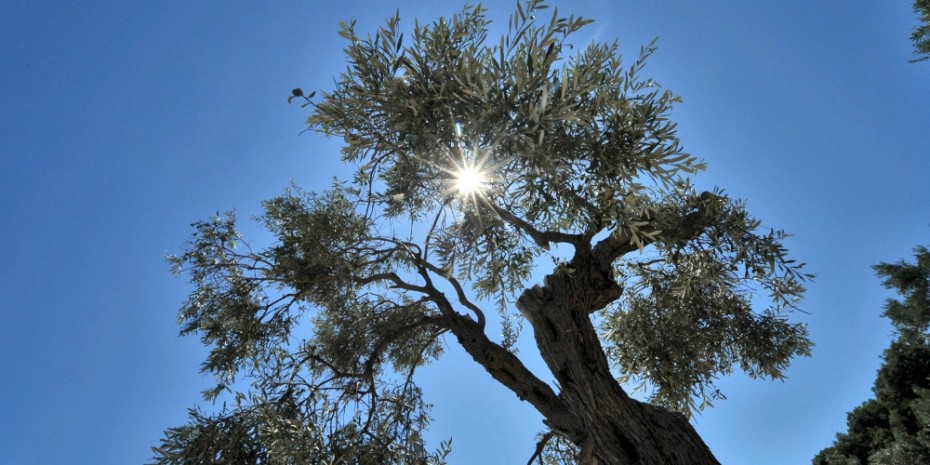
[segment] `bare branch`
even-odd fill
[[[395,272],[389,272],[387,273],[379,273],[360,278],[355,278],[355,282],[360,285],[366,285],[384,281],[392,283],[397,288],[419,293],[424,294],[429,294],[429,288],[410,284],[403,280]]]
[[[451,304],[442,293],[430,286],[431,300],[437,304],[449,328],[460,344],[490,375],[517,395],[519,399],[529,402],[544,416],[546,424],[554,430],[567,433],[570,437],[577,437],[581,429],[580,420],[572,413],[562,398],[555,393],[550,386],[538,378],[512,353],[489,339],[484,332],[482,327],[472,320],[455,312]]]
[[[542,453],[549,441],[554,437],[555,433],[551,431],[549,431],[541,437],[537,444],[535,451],[528,461],[526,465],[532,465],[533,461],[538,458],[541,465],[544,465],[542,459]]]
[[[423,259],[422,264],[430,271],[441,276],[449,282],[450,282],[455,290],[459,300],[464,306],[472,311],[476,315],[477,321],[482,330],[485,329],[486,319],[483,311],[469,300],[465,294],[463,288],[457,279],[452,276],[446,276],[445,271],[437,266]]]
[[[428,258],[430,241],[434,233],[440,218],[445,213],[443,208],[440,208],[436,215],[430,228],[424,240],[424,248],[423,259],[425,260]]]
[[[535,243],[545,250],[549,250],[549,243],[567,243],[577,246],[583,242],[583,236],[578,234],[568,234],[557,231],[541,231],[537,229],[530,224],[501,207],[498,206],[489,201],[485,201],[486,205],[495,212],[498,216],[529,236]]]

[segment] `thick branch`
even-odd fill
[[[512,353],[488,338],[478,323],[454,311],[451,304],[442,293],[431,287],[430,292],[431,300],[438,305],[449,329],[469,355],[487,371],[496,380],[516,394],[519,399],[529,402],[545,417],[544,423],[553,430],[575,437],[581,433],[580,424],[561,399],[550,386],[539,379]]]
[[[697,237],[704,232],[709,220],[716,222],[715,216],[707,213],[717,211],[717,203],[721,201],[721,196],[705,191],[700,194],[697,206],[694,210],[680,218],[673,226],[677,230],[675,235],[683,240],[689,240]],[[603,263],[611,263],[618,258],[640,247],[632,241],[632,235],[628,229],[621,227],[612,232],[608,237],[600,241],[594,246],[592,254],[595,259]],[[656,219],[654,215],[648,214],[638,220],[643,223],[648,223],[637,230],[639,239],[643,246],[651,244],[654,240],[652,234],[663,229],[663,225],[656,224]]]
[[[422,261],[423,266],[434,273],[444,277],[452,285],[456,292],[458,298],[461,303],[475,314],[479,325],[482,330],[485,328],[486,323],[486,319],[483,311],[467,298],[463,288],[457,279],[451,276],[446,276],[446,273],[439,267],[425,260]]]
[[[506,210],[489,201],[485,202],[498,216],[529,236],[538,245],[544,249],[549,250],[549,243],[566,243],[578,246],[583,240],[583,236],[578,234],[569,234],[556,231],[540,231],[530,224]]]
[[[606,263],[611,263],[621,256],[638,249],[637,245],[633,243],[631,235],[627,229],[619,228],[613,232],[606,238],[597,243],[594,247],[592,254],[598,261]],[[650,242],[647,236],[643,236],[643,244],[647,246]],[[644,231],[650,232],[656,228],[650,227]]]
[[[465,350],[495,379],[515,393],[520,399],[529,402],[546,418],[545,422],[551,429],[576,438],[580,433],[580,424],[571,414],[557,394],[545,383],[538,378],[512,353],[488,338],[484,332],[483,321],[477,322],[456,311],[450,301],[433,285],[430,275],[432,264],[417,259],[414,263],[425,282],[423,286],[411,285],[394,273],[384,273],[372,275],[358,280],[359,284],[370,284],[378,282],[389,282],[398,288],[422,294],[437,305],[443,321],[441,325],[451,331]],[[459,286],[460,299],[465,297]],[[476,315],[483,316],[479,309]]]

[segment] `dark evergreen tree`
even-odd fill
[[[913,7],[920,23],[916,29],[912,32],[911,38],[914,43],[916,58],[911,60],[916,62],[927,60],[930,56],[930,0],[915,0]]]
[[[930,251],[923,247],[915,249],[915,262],[885,263],[875,266],[878,275],[884,279],[884,285],[903,297],[899,300],[891,299],[887,301],[883,315],[893,322],[897,336],[883,356],[884,364],[880,367],[873,391],[876,398],[867,401],[849,413],[847,433],[838,434],[834,445],[820,452],[813,462],[816,465],[859,464],[863,465],[918,464],[930,463],[930,339],[927,334],[930,323]]]
[[[199,223],[187,251],[171,259],[178,272],[189,275],[195,288],[180,313],[183,334],[198,334],[211,350],[203,368],[220,381],[210,400],[231,389],[229,407],[209,416],[193,411],[190,424],[169,430],[156,453],[156,464],[386,464],[441,463],[449,447],[431,451],[421,438],[429,419],[415,376],[418,368],[439,358],[445,334],[492,377],[542,414],[544,427],[534,458],[543,463],[611,464],[714,464],[718,463],[687,419],[690,412],[721,396],[712,381],[738,368],[756,377],[779,378],[793,356],[810,354],[806,328],[785,319],[804,291],[801,265],[787,258],[781,231],[763,230],[741,202],[718,192],[697,192],[688,181],[704,164],[682,150],[668,112],[679,99],[641,74],[652,45],[629,65],[620,60],[617,43],[573,46],[571,37],[589,21],[548,11],[540,1],[519,4],[502,39],[488,42],[484,9],[474,6],[403,35],[396,15],[373,35],[359,36],[351,22],[342,26],[348,65],[332,91],[316,96],[296,88],[291,98],[310,108],[309,129],[345,140],[342,158],[356,167],[355,177],[319,194],[293,189],[265,203],[264,223],[277,239],[267,248],[253,248],[238,234],[232,214]],[[520,324],[527,323],[549,371],[543,379],[529,371],[512,348]],[[653,403],[636,401],[626,393],[617,378],[646,386]],[[489,307],[497,310],[505,332],[499,339],[488,334]],[[531,272],[549,257],[556,263],[542,282],[530,285]],[[770,303],[753,307],[766,294]]]

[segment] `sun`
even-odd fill
[[[464,165],[457,170],[454,174],[454,187],[461,196],[471,196],[479,193],[486,188],[488,180],[485,174],[482,170],[475,166]]]
[[[436,167],[445,174],[443,182],[445,186],[443,194],[450,200],[457,198],[463,201],[470,201],[476,208],[480,200],[487,200],[498,180],[493,173],[499,165],[495,163],[490,163],[494,150],[490,147],[481,147],[474,143],[470,142],[463,135],[465,131],[463,122],[457,121],[453,125],[454,137],[453,144],[445,154],[445,163]]]

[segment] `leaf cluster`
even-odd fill
[[[389,289],[366,293],[365,287],[378,284],[388,268],[401,269],[411,250],[399,241],[371,235],[369,222],[348,199],[351,193],[339,185],[321,195],[303,193],[295,188],[265,203],[261,219],[276,238],[273,246],[256,252],[237,233],[233,212],[197,223],[186,253],[168,258],[177,273],[187,273],[195,289],[179,313],[183,334],[198,334],[211,350],[202,368],[217,378],[217,388],[204,393],[208,400],[235,389],[235,406],[211,416],[191,410],[189,425],[168,430],[153,464],[185,463],[441,463],[446,451],[428,452],[419,433],[428,423],[427,408],[413,379],[415,369],[440,355],[439,336],[446,330],[437,320],[436,309]],[[239,390],[238,374],[251,382],[246,394]]]
[[[344,159],[358,163],[356,182],[369,187],[371,200],[389,202],[388,213],[419,215],[449,200],[448,181],[461,158],[482,158],[493,182],[486,195],[491,201],[538,228],[594,232],[616,221],[624,208],[624,198],[643,188],[635,181],[642,176],[670,184],[680,173],[692,173],[704,167],[694,157],[682,152],[667,113],[679,99],[650,80],[642,81],[639,76],[655,45],[643,48],[639,58],[627,68],[620,57],[617,44],[592,44],[575,53],[569,37],[591,21],[581,18],[559,16],[555,8],[548,22],[535,20],[547,6],[532,0],[511,17],[507,34],[497,43],[487,44],[487,23],[482,7],[468,7],[450,20],[441,19],[430,25],[415,24],[412,41],[406,46],[397,15],[372,36],[360,38],[351,22],[344,24],[341,34],[349,43],[345,50],[350,64],[331,93],[325,93],[308,120],[310,128],[345,139]]]
[[[786,312],[794,308],[804,290],[803,283],[813,276],[802,272],[803,265],[792,262],[781,242],[788,236],[780,230],[758,235],[760,222],[749,215],[742,202],[732,201],[720,192],[697,195],[687,186],[679,186],[657,212],[655,222],[663,232],[657,235],[654,245],[641,259],[621,262],[617,269],[625,288],[624,296],[604,314],[603,325],[606,340],[612,344],[610,352],[625,383],[634,382],[642,389],[651,389],[650,401],[685,414],[701,409],[723,396],[713,383],[718,376],[731,373],[736,366],[751,376],[781,379],[790,359],[799,355],[810,356],[811,345],[804,324],[788,322]],[[756,312],[755,295],[767,292],[771,307]]]

